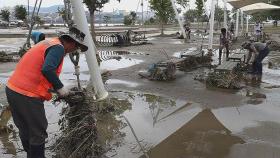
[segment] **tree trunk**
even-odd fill
[[[93,41],[96,41],[96,36],[95,31],[94,20],[95,22],[94,18],[95,19],[94,15],[94,11],[91,11],[90,14],[90,21],[91,33]]]
[[[165,23],[161,22],[161,35],[164,35],[164,24]]]
[[[197,30],[200,30],[200,20],[198,16],[197,19]]]

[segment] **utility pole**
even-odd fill
[[[244,14],[242,10],[241,11],[241,31],[243,35],[244,27]]]
[[[86,17],[85,11],[82,2],[82,0],[70,0],[73,12],[73,14],[74,20],[76,25],[77,23],[77,28],[79,29],[86,34],[85,39],[85,43],[88,47],[88,51],[85,53],[86,57],[86,60],[88,65],[91,78],[91,83],[94,88],[96,99],[101,100],[105,99],[108,95],[108,92],[105,90],[100,71],[98,63],[96,58],[97,50],[89,30],[88,23]]]
[[[214,24],[215,8],[215,4],[216,0],[212,0],[211,7],[210,22],[210,26],[209,37],[209,41],[208,50],[211,51],[213,50],[213,38]]]
[[[237,38],[238,37],[239,29],[239,9],[237,9],[236,12],[236,24],[235,37]]]

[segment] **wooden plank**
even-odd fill
[[[194,50],[194,51],[186,53],[187,54],[182,53],[181,55],[181,59],[183,57],[196,56],[202,56],[202,53],[196,50]]]
[[[171,58],[173,59],[169,59],[169,60],[158,63],[156,65],[160,67],[166,67],[168,62],[171,62],[176,64],[176,67],[178,65],[186,59],[178,58]]]

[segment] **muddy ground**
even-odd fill
[[[280,108],[279,104],[280,92],[280,84],[279,80],[280,72],[277,66],[272,69],[268,69],[267,64],[269,60],[280,61],[279,52],[271,52],[264,62],[263,82],[259,85],[246,85],[240,90],[228,90],[212,88],[206,88],[205,84],[193,79],[196,74],[208,72],[209,68],[201,68],[186,72],[177,71],[175,81],[151,81],[140,77],[137,72],[147,69],[149,65],[175,56],[179,52],[196,47],[200,48],[202,42],[200,36],[192,37],[196,39],[186,43],[182,40],[171,37],[148,37],[150,44],[138,46],[122,47],[98,47],[102,60],[101,70],[109,70],[112,74],[104,84],[112,97],[118,99],[122,108],[118,114],[107,114],[99,117],[98,124],[100,131],[100,138],[108,148],[107,157],[120,158],[134,158],[143,157],[143,153],[137,144],[127,124],[121,116],[126,116],[132,125],[141,143],[151,158],[273,158],[280,157]],[[16,133],[0,136],[0,157],[25,157]],[[60,134],[59,130],[58,121],[62,104],[54,106],[51,102],[46,102],[46,109],[49,126],[48,131],[49,135],[47,147],[53,143]],[[5,104],[4,86],[8,77],[15,66],[15,63],[0,63],[0,77],[1,85],[0,92],[1,104]],[[67,57],[63,70],[62,79],[66,85],[76,85],[73,67]],[[83,54],[80,61],[82,85],[86,86],[89,79],[88,71]],[[1,45],[7,45],[18,46],[22,40],[13,38],[14,42],[1,40]],[[120,55],[121,59],[115,60],[108,56]],[[47,148],[47,157],[51,157],[54,153]],[[239,48],[240,42],[233,46],[233,50]],[[214,51],[214,64],[217,59],[217,52]],[[272,36],[279,42],[279,35],[277,34]],[[219,36],[215,36],[215,44]],[[204,44],[209,40],[205,39]]]

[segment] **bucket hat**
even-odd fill
[[[85,43],[84,40],[84,39],[86,35],[81,31],[75,27],[70,27],[68,32],[64,33],[66,32],[61,32],[59,36],[60,38],[64,38],[66,36],[70,37],[72,39],[77,43],[78,43],[78,47],[80,48],[81,52],[84,52],[88,50],[88,48]]]

